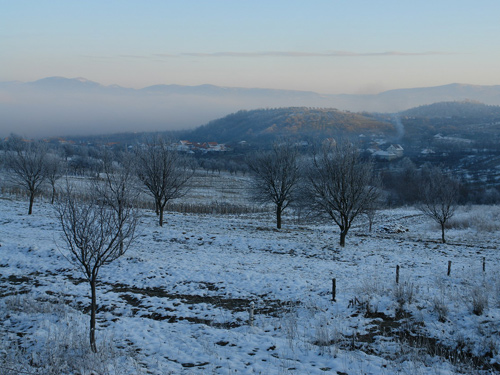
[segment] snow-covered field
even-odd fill
[[[36,201],[33,216],[26,216],[27,202],[0,196],[0,374],[398,374],[494,373],[500,370],[500,327],[499,233],[493,222],[498,216],[498,207],[465,208],[456,218],[463,224],[447,231],[448,244],[439,244],[440,230],[417,211],[411,208],[382,211],[376,218],[373,232],[368,232],[367,223],[362,221],[349,233],[345,249],[337,247],[338,230],[328,222],[321,224],[296,224],[285,216],[284,229],[275,231],[271,215],[222,216],[167,213],[165,227],[159,228],[153,212],[143,211],[137,240],[123,257],[101,269],[98,291],[98,354],[90,354],[87,341],[88,325],[89,285],[68,261],[52,205]],[[332,301],[332,278],[336,279],[336,302]],[[249,323],[249,308],[254,304],[254,324]],[[400,281],[396,285],[396,268],[400,265]],[[452,274],[447,275],[450,260]]]

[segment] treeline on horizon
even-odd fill
[[[243,141],[270,145],[277,137],[287,137],[292,139],[313,142],[326,138],[352,138],[361,134],[372,136],[378,135],[400,141],[410,142],[443,132],[454,135],[458,134],[476,139],[481,138],[486,142],[491,141],[491,136],[498,137],[500,133],[496,124],[500,122],[500,106],[488,105],[473,101],[453,101],[436,103],[417,107],[395,114],[370,113],[366,112],[356,113],[329,108],[293,107],[241,110],[210,122],[192,130],[168,131],[154,132],[166,138],[174,140],[185,139],[194,142],[217,142],[231,145]],[[62,137],[77,142],[134,144],[153,134],[153,132],[129,132],[112,134]],[[394,126],[399,121],[404,128],[404,132]]]
[[[384,192],[384,202],[389,207],[412,205],[417,202],[418,194],[416,189],[421,174],[433,165],[442,167],[460,181],[460,187],[458,199],[459,204],[500,204],[500,183],[494,175],[485,175],[483,170],[462,170],[457,174],[456,161],[453,154],[449,159],[441,157],[423,158],[418,155],[414,157],[404,157],[390,162],[374,160],[360,149],[363,158],[374,163],[374,169],[380,177]],[[115,161],[119,163],[123,155],[132,151],[122,147],[108,147],[85,144],[67,144],[47,143],[50,153],[59,159],[64,166],[65,173],[75,176],[88,177],[94,177],[102,173],[103,164],[102,159],[103,152],[114,154]],[[196,169],[206,174],[217,175],[224,173],[234,175],[246,176],[250,171],[248,163],[248,156],[259,152],[257,148],[241,148],[239,152],[228,152],[196,153],[188,155],[191,167]],[[8,141],[0,141],[0,172],[6,168],[3,161]],[[310,158],[315,147],[301,147],[301,153],[304,158]],[[6,188],[4,183],[0,188]]]

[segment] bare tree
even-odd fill
[[[58,156],[53,154],[49,154],[47,159],[46,166],[46,170],[47,180],[50,185],[52,190],[51,197],[51,204],[54,204],[56,193],[56,185],[57,181],[61,178],[63,173],[64,167],[63,161]]]
[[[90,285],[91,290],[90,319],[90,344],[92,351],[97,352],[95,335],[96,325],[97,299],[97,293],[96,289],[99,271],[101,267],[112,262],[125,253],[133,240],[137,222],[137,210],[129,205],[125,205],[120,216],[100,198],[99,194],[93,192],[92,196],[84,198],[78,197],[67,184],[66,190],[62,195],[56,207],[57,215],[62,228],[62,236],[69,250],[69,255],[68,259],[82,271]]]
[[[47,180],[47,146],[40,142],[29,142],[23,141],[19,136],[13,135],[9,138],[8,145],[8,150],[6,156],[6,167],[10,173],[11,181],[23,187],[28,192],[29,198],[29,204],[28,215],[32,214],[33,205],[35,197],[40,193],[42,185]]]
[[[371,163],[362,161],[356,148],[351,143],[343,143],[333,146],[324,147],[320,154],[314,156],[313,164],[308,176],[307,191],[313,209],[327,215],[336,223],[340,230],[340,246],[345,246],[345,239],[353,222],[359,215],[367,212],[379,196],[378,183],[374,177]]]
[[[163,217],[166,204],[171,200],[183,196],[186,191],[186,184],[194,173],[194,169],[190,167],[186,159],[175,150],[171,148],[167,142],[158,136],[153,141],[149,142],[143,147],[137,149],[136,154],[136,170],[138,178],[144,185],[147,191],[153,196],[155,203],[155,209],[159,219],[159,225],[163,227]]]
[[[454,215],[457,205],[459,186],[458,181],[448,175],[439,167],[431,167],[422,174],[422,179],[420,189],[420,201],[417,206],[424,214],[432,219],[440,225],[441,229],[441,235],[442,243],[446,243],[445,234],[445,230],[446,224],[449,220]]]
[[[121,221],[129,206],[134,206],[140,193],[137,187],[132,155],[127,153],[121,154],[119,162],[115,162],[110,151],[104,150],[101,155],[102,165],[102,172],[99,178],[94,179],[92,187],[104,204],[108,205],[116,214],[119,221]],[[123,238],[120,238],[120,252],[124,252]]]
[[[286,141],[274,143],[271,151],[257,154],[247,161],[249,168],[253,174],[253,181],[252,192],[255,200],[264,203],[272,202],[275,206],[276,218],[276,225],[279,230],[282,225],[282,213],[294,200],[298,191],[299,184],[301,176],[299,164],[299,153],[297,147]]]

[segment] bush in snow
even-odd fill
[[[439,296],[441,297],[435,297],[433,300],[432,304],[433,310],[437,313],[438,317],[439,322],[445,322],[447,318],[449,311],[448,307],[445,301],[443,296]]]
[[[402,310],[405,304],[409,305],[413,302],[414,294],[414,283],[404,282],[402,283],[396,284],[394,291],[394,296],[398,304],[398,310]]]
[[[472,312],[476,315],[482,315],[484,311],[488,306],[488,296],[484,288],[482,287],[474,287],[471,291],[471,296]]]

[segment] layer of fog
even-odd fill
[[[312,92],[281,90],[226,88],[208,85],[194,86],[158,85],[139,90],[103,85],[82,79],[70,79],[59,77],[51,77],[28,83],[13,82],[0,84],[0,137],[5,137],[14,132],[29,138],[74,135],[107,134],[125,132],[182,130],[192,129],[239,110],[296,106],[335,108],[340,110],[386,112],[393,113],[420,105],[443,101],[471,99],[481,101],[486,104],[500,104],[500,86],[475,86],[454,84],[429,88],[394,90],[374,95],[323,95]]]
[[[0,136],[4,137],[13,132],[29,137],[39,137],[98,134],[125,132],[158,131],[186,129],[194,128],[211,120],[225,115],[234,110],[237,106],[218,100],[210,100],[205,97],[171,95],[171,96],[155,96],[108,94],[68,92],[48,92],[38,93],[23,90],[14,94],[3,95],[0,99],[0,110],[2,117],[0,128]]]

